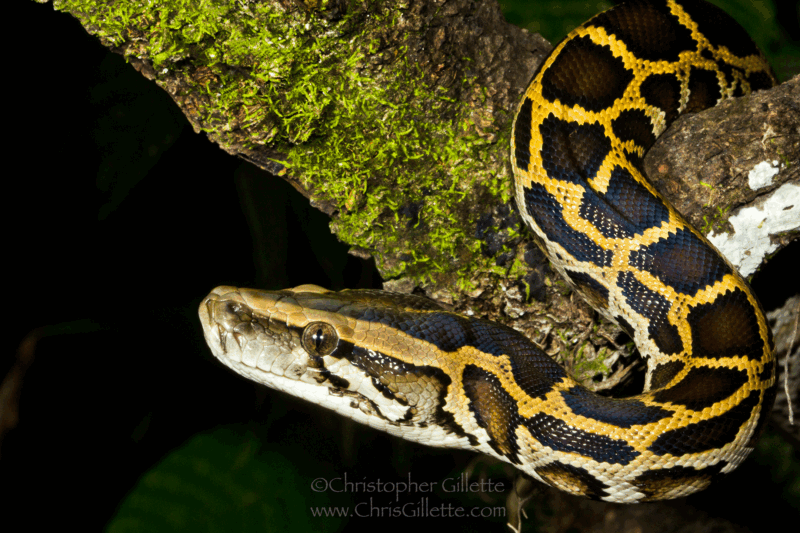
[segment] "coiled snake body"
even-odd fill
[[[626,400],[601,397],[580,386],[534,344],[518,332],[492,322],[451,314],[425,298],[365,290],[334,292],[310,285],[274,292],[219,286],[201,304],[200,313],[207,341],[218,359],[246,377],[301,397],[398,436],[434,446],[474,449],[510,462],[534,478],[574,494],[620,503],[681,497],[706,487],[712,479],[733,470],[750,453],[775,397],[775,373],[771,335],[758,301],[740,275],[643,177],[641,161],[646,150],[678,114],[704,109],[724,98],[770,86],[775,80],[766,62],[744,31],[721,10],[703,2],[640,0],[614,7],[577,28],[552,52],[525,93],[515,120],[511,155],[519,211],[555,268],[604,315],[629,332],[648,364],[644,393]]]

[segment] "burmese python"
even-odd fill
[[[200,314],[208,344],[221,361],[246,377],[313,402],[400,437],[435,446],[474,449],[512,463],[534,478],[569,492],[612,502],[632,502],[680,497],[706,487],[713,478],[733,470],[751,450],[775,398],[775,370],[771,334],[758,301],[733,266],[643,178],[642,161],[645,151],[678,115],[712,106],[722,99],[773,85],[774,75],[744,30],[721,10],[704,2],[635,0],[600,14],[570,33],[549,56],[526,91],[515,120],[511,153],[518,208],[554,267],[602,313],[629,333],[648,362],[645,392],[631,399],[602,398],[579,385],[533,343],[510,327],[449,313],[425,298],[367,290],[333,292],[310,285],[274,292],[219,286],[201,303]]]

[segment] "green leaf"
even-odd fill
[[[308,502],[319,508],[330,506],[326,493],[312,492],[309,481],[314,477],[276,451],[263,450],[259,440],[245,429],[233,427],[214,430],[210,433],[195,436],[144,475],[122,503],[117,513],[107,525],[110,533],[171,531],[175,532],[188,531],[229,532],[339,531],[346,519],[328,516],[323,519],[313,517]]]

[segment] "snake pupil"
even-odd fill
[[[336,348],[338,344],[338,336],[336,330],[329,324],[322,322],[316,322],[306,326],[302,335],[302,345],[312,356],[323,356],[331,354]]]
[[[317,351],[320,351],[320,348],[324,340],[324,335],[322,330],[320,327],[313,336],[315,345]]]

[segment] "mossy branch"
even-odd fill
[[[194,126],[226,150],[288,180],[316,206],[332,216],[334,232],[358,253],[374,255],[385,279],[408,278],[418,283],[470,287],[477,283],[476,272],[507,273],[482,251],[478,227],[490,228],[494,210],[511,201],[510,172],[507,164],[510,124],[518,99],[537,61],[550,49],[544,40],[505,23],[496,3],[476,8],[469,2],[345,0],[264,2],[181,0],[158,2],[135,1],[55,0],[55,6],[76,16],[90,32],[170,93]],[[523,61],[510,69],[512,58],[525,50]],[[518,228],[516,217],[511,231],[516,236]]]
[[[416,287],[461,311],[500,319],[540,340],[554,353],[577,352],[585,368],[607,368],[608,361],[597,353],[618,356],[620,349],[605,340],[614,337],[614,326],[594,327],[595,316],[559,278],[553,276],[521,223],[513,204],[508,149],[512,121],[521,93],[551,46],[544,39],[506,23],[496,3],[461,0],[260,0],[115,0],[54,0],[55,7],[77,17],[86,29],[170,94],[194,127],[229,152],[289,181],[332,219],[332,230],[358,255],[373,255],[389,289],[410,291]],[[712,220],[709,230],[722,230],[733,207],[755,202],[758,194],[728,179],[727,170],[708,174],[694,162],[678,182],[662,180],[673,165],[663,153],[654,160],[651,152],[648,160],[663,192],[695,223]],[[797,159],[796,125],[783,124],[779,106],[761,102],[765,114],[745,126],[733,120],[734,138],[744,129],[764,147],[764,152],[747,151],[740,161]],[[697,144],[714,147],[726,133],[701,127],[697,139],[686,136],[675,153],[698,153]],[[723,112],[735,119],[755,112],[735,103]],[[775,179],[776,185],[798,171],[789,164]],[[798,88],[796,79],[783,98],[791,103]],[[683,132],[666,136],[682,140]]]

